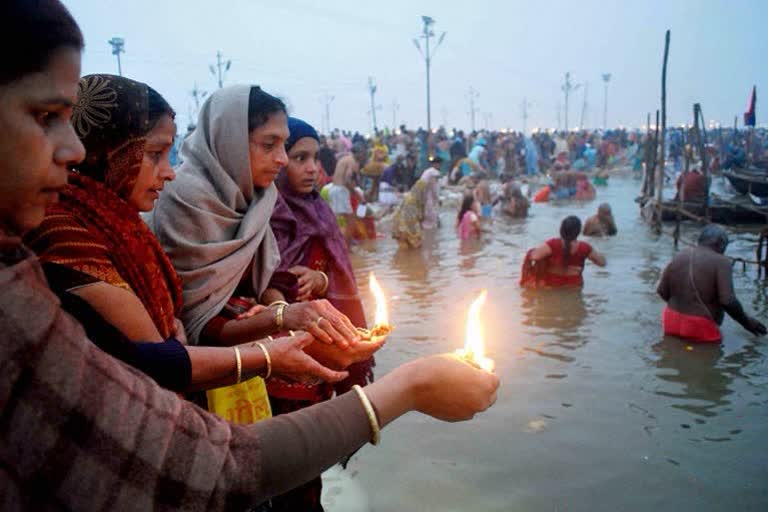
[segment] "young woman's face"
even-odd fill
[[[0,224],[19,235],[36,227],[43,221],[46,207],[58,200],[58,192],[67,184],[67,168],[84,159],[85,151],[70,122],[73,107],[77,99],[78,82],[80,73],[80,52],[70,48],[61,48],[52,54],[47,67],[40,72],[27,75],[11,83],[0,86],[0,185]]]
[[[289,135],[286,113],[279,112],[271,115],[266,123],[255,129],[249,134],[250,164],[254,187],[266,188],[274,181],[281,169],[287,165],[288,159],[284,147],[285,142]]]
[[[290,187],[297,193],[304,194],[310,193],[314,189],[318,172],[317,154],[319,149],[319,144],[313,137],[305,137],[298,140],[291,148],[288,152],[288,163],[286,167],[286,171]]]
[[[147,135],[142,164],[136,182],[128,199],[128,203],[138,210],[143,212],[150,211],[163,188],[166,181],[171,181],[176,177],[170,163],[170,151],[173,145],[176,129],[175,123],[170,115],[164,115],[158,121],[155,126]]]

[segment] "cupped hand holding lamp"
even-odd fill
[[[222,344],[231,345],[239,344],[280,331],[292,330],[309,332],[321,342],[345,348],[358,342],[360,338],[350,320],[330,303],[324,299],[289,304],[280,299],[272,301],[265,309],[256,308],[252,314],[242,319],[231,320],[224,324],[220,334]],[[273,297],[262,297],[262,302]]]

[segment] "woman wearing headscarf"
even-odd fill
[[[67,182],[68,169],[82,161],[85,151],[69,121],[77,95],[83,37],[71,15],[58,0],[7,0],[0,3],[0,18],[7,24],[0,33],[0,47],[13,48],[0,67],[0,129],[0,245],[0,359],[3,365],[0,400],[3,510],[202,510],[215,511],[248,509],[315,476],[370,440],[377,444],[381,428],[407,412],[416,410],[446,421],[468,420],[495,402],[499,378],[454,355],[432,356],[404,364],[373,384],[309,409],[246,426],[235,426],[182,400],[145,376],[93,346],[78,322],[65,312],[47,284],[38,258],[22,242],[20,236],[38,227]]]
[[[356,327],[366,328],[365,318],[345,240],[333,212],[317,191],[319,136],[314,128],[302,120],[290,117],[287,122],[290,134],[284,145],[289,162],[275,181],[279,194],[270,222],[280,253],[280,262],[276,274],[289,273],[298,277],[298,288],[285,286],[285,280],[275,280],[264,294],[271,300],[287,300],[293,302],[324,298],[349,318]],[[340,383],[315,385],[289,382],[283,379],[269,379],[268,390],[273,413],[280,414],[295,411],[331,397],[333,393],[342,394],[356,384],[363,385],[373,381],[373,358],[347,367],[350,376]],[[322,510],[320,503],[322,483],[319,477],[302,486],[272,500],[273,510]]]
[[[143,83],[112,75],[89,75],[80,80],[72,123],[86,151],[86,159],[69,174],[69,184],[61,191],[59,203],[49,207],[39,228],[27,234],[26,241],[37,251],[49,282],[67,310],[83,324],[90,338],[102,349],[149,374],[165,387],[178,391],[210,388],[233,383],[238,377],[233,349],[185,347],[178,340],[184,340],[184,331],[177,318],[181,305],[181,285],[173,267],[154,236],[139,216],[139,212],[150,210],[164,184],[175,177],[167,158],[175,136],[174,111],[155,90]],[[254,376],[267,370],[266,356],[259,347],[239,347],[240,377]],[[269,345],[276,373],[286,373],[286,357],[290,351],[304,359],[296,340],[282,340]],[[338,373],[334,379],[344,378],[345,373]]]
[[[211,95],[202,107],[197,127],[185,141],[180,152],[183,162],[179,169],[177,180],[170,184],[146,219],[173,263],[183,282],[183,307],[181,313],[191,344],[233,345],[281,330],[306,330],[324,342],[346,347],[358,339],[352,323],[325,300],[288,304],[279,302],[241,322],[230,319],[227,310],[240,304],[239,296],[260,300],[279,263],[278,247],[268,223],[278,194],[273,181],[287,162],[284,147],[288,134],[285,106],[282,101],[255,87],[242,85],[224,88]],[[296,278],[290,274],[281,276],[290,282]]]

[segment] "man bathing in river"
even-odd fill
[[[656,291],[667,303],[662,316],[662,321],[665,335],[675,336],[696,342],[719,343],[722,338],[719,327],[722,323],[725,312],[750,332],[756,335],[766,334],[766,327],[756,319],[747,315],[733,291],[731,262],[724,254],[728,241],[727,233],[721,226],[710,224],[703,228],[700,234],[697,247],[689,248],[679,252],[664,270]]]

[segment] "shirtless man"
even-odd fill
[[[759,321],[745,313],[733,290],[731,261],[723,254],[728,244],[728,236],[724,229],[717,225],[711,224],[704,227],[699,236],[698,247],[686,249],[677,254],[665,269],[657,288],[657,293],[667,302],[662,319],[665,334],[699,342],[719,343],[722,338],[719,327],[722,323],[725,312],[750,332],[756,335],[766,334],[766,327]]]
[[[332,210],[337,217],[342,217],[345,222],[344,234],[348,245],[351,239],[354,227],[355,217],[351,203],[351,194],[356,193],[358,182],[358,175],[361,165],[365,162],[367,155],[367,148],[362,144],[355,144],[351,153],[344,156],[338,160],[333,176],[333,185],[329,192],[329,202]]]
[[[583,232],[583,236],[594,236],[598,237],[605,236],[613,236],[617,234],[617,230],[614,218],[612,214],[611,208],[608,203],[602,203],[598,208],[597,214],[588,218],[584,225]]]

